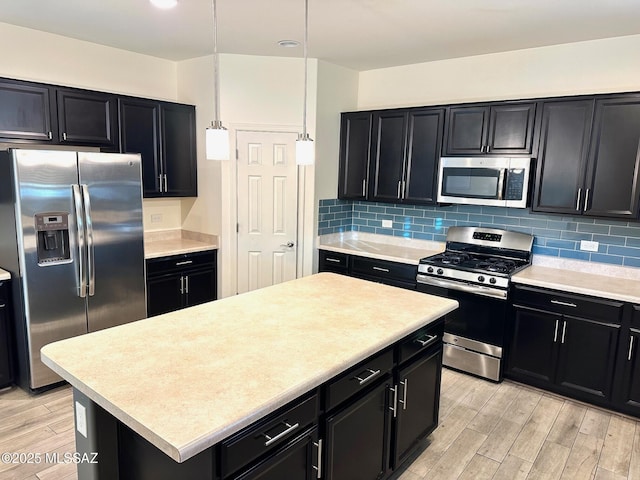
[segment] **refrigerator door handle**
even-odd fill
[[[77,249],[77,263],[78,285],[79,291],[78,296],[82,298],[86,298],[87,285],[86,281],[85,262],[84,254],[85,250],[85,244],[86,240],[85,235],[85,227],[84,216],[80,186],[75,183],[72,188],[76,226]]]
[[[84,206],[86,226],[87,250],[87,265],[88,287],[88,292],[89,296],[95,296],[95,263],[93,229],[90,198],[88,186],[86,185],[81,185],[82,190]]]

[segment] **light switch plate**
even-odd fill
[[[392,221],[390,220],[382,220],[382,227],[385,228],[392,228]]]
[[[76,428],[78,432],[86,438],[87,438],[87,428],[86,409],[83,405],[76,401],[75,406]]]
[[[593,241],[580,240],[580,250],[593,252],[597,252],[599,248],[599,242]]]

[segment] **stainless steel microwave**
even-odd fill
[[[440,159],[437,201],[443,203],[450,203],[523,208],[527,207],[531,158],[444,157]]]

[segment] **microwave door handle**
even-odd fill
[[[500,169],[500,172],[498,180],[498,200],[502,200],[505,198],[506,194],[505,189],[506,191],[506,183],[505,178],[507,174],[507,169]]]

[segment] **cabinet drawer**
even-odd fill
[[[354,275],[361,274],[371,277],[374,276],[378,278],[385,279],[385,278],[403,280],[415,283],[417,272],[417,265],[412,265],[381,260],[377,260],[363,257],[354,256],[352,260],[352,271]]]
[[[441,348],[442,344],[442,339],[444,331],[444,321],[439,321],[435,324],[428,325],[407,337],[398,344],[398,363],[400,364],[411,358],[417,354],[425,351],[434,347]]]
[[[315,421],[319,412],[318,394],[313,394],[312,396],[297,402],[293,405],[284,408],[284,410],[268,417],[263,421],[251,426],[226,440],[222,442],[220,448],[221,472],[223,478],[239,469],[249,465],[254,460],[304,431],[306,427]]]
[[[569,294],[562,292],[525,287],[516,287],[513,293],[512,300],[514,304],[532,307],[560,314],[574,316],[578,316],[610,322],[620,322],[624,304],[625,303],[611,300],[600,299],[578,295]]]
[[[157,275],[179,270],[195,269],[204,266],[215,265],[216,257],[216,250],[199,253],[182,254],[152,259],[148,259],[146,263],[148,276]]]
[[[350,369],[335,380],[329,383],[326,390],[327,399],[326,404],[327,410],[330,410],[353,395],[375,383],[393,368],[393,350],[389,349],[370,358]]]
[[[319,271],[329,271],[347,274],[348,268],[348,262],[349,256],[348,254],[329,251],[319,250]]]

